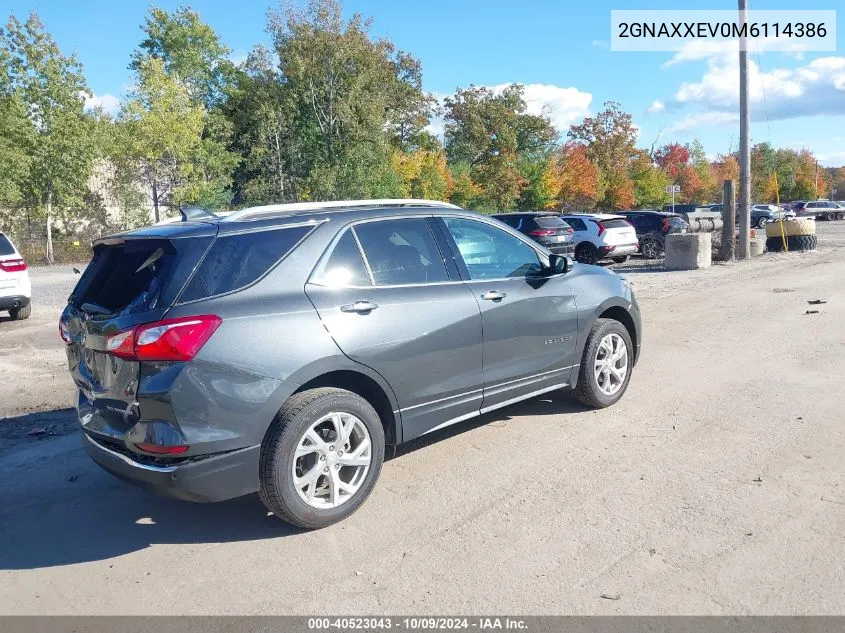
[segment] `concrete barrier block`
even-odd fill
[[[665,237],[665,256],[664,267],[669,270],[689,270],[710,267],[712,262],[712,237],[710,233],[689,233],[685,234],[671,234]]]

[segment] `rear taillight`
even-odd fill
[[[536,237],[541,237],[555,235],[557,230],[551,229],[537,229],[530,232],[530,235]]]
[[[663,219],[662,222],[662,227],[661,227],[663,232],[667,232],[671,229],[671,225],[668,219]]]
[[[598,229],[598,235],[600,236],[605,232],[605,228],[602,222],[597,220],[593,220],[593,222],[597,225]]]
[[[8,260],[0,261],[0,269],[6,272],[18,272],[27,270],[27,265],[23,259],[12,259]]]
[[[165,320],[138,326],[132,329],[112,335],[106,339],[106,351],[118,357],[141,361],[189,361],[194,357],[223,321],[220,317],[213,315],[201,315]]]
[[[135,445],[137,448],[146,452],[164,455],[172,455],[185,453],[189,447],[185,445],[166,446],[162,445],[143,443],[139,443]]]

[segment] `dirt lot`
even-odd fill
[[[754,261],[687,273],[654,272],[633,261],[623,268],[638,292],[646,326],[643,356],[624,400],[608,411],[586,412],[558,395],[519,404],[412,444],[386,465],[373,496],[351,520],[317,533],[296,532],[266,514],[255,496],[205,507],[161,499],[121,483],[98,470],[81,451],[70,411],[73,395],[55,323],[75,277],[69,269],[33,270],[34,307],[31,321],[0,323],[0,476],[0,612],[23,614],[313,613],[838,614],[845,612],[845,436],[844,417],[845,223],[819,223],[820,252],[801,255],[766,255]]]

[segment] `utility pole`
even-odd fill
[[[739,149],[740,169],[740,180],[738,205],[739,217],[739,237],[737,247],[737,256],[739,260],[750,259],[750,141],[749,137],[750,121],[748,73],[748,57],[745,37],[741,37],[739,55],[740,91],[740,145]],[[738,0],[739,18],[740,27],[747,24],[747,0]]]

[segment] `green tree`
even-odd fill
[[[161,59],[151,58],[141,63],[136,74],[136,85],[123,107],[117,122],[114,151],[111,156],[120,181],[125,182],[136,177],[148,192],[154,211],[156,221],[160,220],[162,207],[190,200],[191,184],[202,180],[202,174],[198,174],[192,162],[202,151],[202,133],[205,112],[203,106],[194,102],[185,85],[167,73]]]
[[[24,24],[12,15],[1,34],[0,48],[3,52],[3,90],[9,110],[3,117],[5,125],[11,128],[12,138],[23,142],[12,154],[12,173],[24,178],[14,189],[8,188],[7,195],[16,197],[28,212],[43,210],[47,237],[47,260],[52,263],[52,229],[54,205],[68,207],[81,204],[87,190],[87,181],[96,157],[91,117],[84,112],[84,97],[89,94],[81,66],[75,56],[64,56],[36,14],[32,13]],[[26,124],[19,116],[25,112]]]
[[[287,104],[286,115],[290,114],[289,137],[295,140],[288,147],[291,157],[286,167],[301,184],[295,192],[297,197],[315,199],[396,195],[402,188],[401,179],[392,167],[390,160],[391,145],[410,147],[417,130],[425,122],[425,98],[420,94],[418,63],[409,56],[396,50],[391,41],[369,37],[370,23],[357,14],[344,21],[341,4],[336,0],[312,0],[305,10],[270,11],[268,30],[272,37],[284,88],[282,97]]]
[[[202,21],[199,14],[189,7],[180,6],[170,14],[164,9],[151,7],[142,28],[146,36],[132,56],[130,69],[138,73],[149,58],[162,60],[167,73],[185,84],[191,97],[202,102],[208,112],[213,110],[227,98],[236,70],[229,57],[230,51],[220,40],[218,35],[211,26]]]
[[[22,95],[12,81],[11,52],[5,44],[5,39],[0,47],[0,220],[4,229],[8,231],[12,229],[12,213],[17,211],[23,200],[25,184],[28,178],[36,133],[27,116],[27,106]]]
[[[667,173],[655,165],[647,152],[639,151],[631,164],[631,178],[634,184],[634,195],[636,207],[661,209],[668,200],[668,194],[664,191],[671,181]]]
[[[541,178],[557,132],[547,117],[529,114],[523,97],[524,87],[514,83],[498,93],[486,87],[471,86],[460,90],[445,100],[445,147],[450,163],[469,165],[471,179],[480,185],[484,192],[483,199],[476,203],[479,208],[493,210],[507,210],[516,207],[524,187],[532,185],[532,177]],[[539,191],[535,189],[526,194],[519,205],[531,205],[541,202],[538,196]]]

